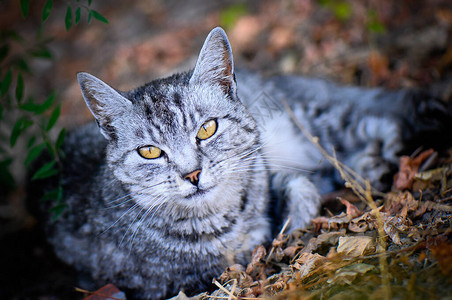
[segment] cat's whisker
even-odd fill
[[[113,223],[103,231],[98,235],[101,235],[105,233],[105,232],[109,230],[113,227],[125,216],[135,210],[140,206],[139,203],[136,203],[128,209]],[[141,190],[140,192],[142,192],[145,190],[155,186],[155,185]],[[157,199],[158,200],[161,196],[160,194],[153,199]],[[133,199],[130,199],[126,201],[118,205],[121,205]],[[157,204],[153,204],[150,208],[152,209],[154,206],[158,204],[157,202]],[[137,192],[133,193],[135,194],[135,195],[139,193]],[[140,210],[140,211],[141,212],[143,209]],[[116,206],[118,206],[117,204]]]
[[[106,210],[116,208],[125,204],[133,200],[133,197],[134,193],[132,193],[128,195],[129,198],[130,196],[130,198],[117,204],[103,208],[103,210]],[[111,203],[117,201],[119,201],[119,199],[115,200],[112,201],[108,203]],[[125,197],[120,197],[123,198]]]
[[[103,231],[99,234],[99,236],[103,234],[109,230],[114,226],[126,215],[131,211],[135,209],[140,205],[137,203],[136,203],[127,210],[114,222],[110,225]]]
[[[244,153],[237,157],[240,159],[244,158],[260,150],[265,146],[263,145],[259,145],[261,146],[252,149]]]
[[[270,164],[265,162],[259,162],[246,166],[240,166],[229,168],[229,171],[242,171],[246,172],[249,171],[253,171],[256,169],[253,167],[260,167],[277,168],[291,170],[306,173],[311,173],[314,171],[303,168],[294,166],[290,166],[282,164],[273,164],[275,163]]]
[[[133,225],[134,225],[136,220],[140,214],[144,209],[144,207],[141,207],[141,208],[137,214],[135,216],[129,225],[126,231],[123,235],[118,245],[120,247],[121,247],[125,239],[125,238]]]
[[[137,222],[136,223],[136,221],[139,216],[143,211],[146,207],[142,207],[138,213],[135,216],[131,222],[119,243],[120,247],[123,243],[128,233],[134,225],[138,222],[141,222],[142,219],[146,217],[147,212],[152,210],[155,206],[162,202],[161,199],[165,197],[161,194],[153,198],[153,203],[150,207],[146,208],[145,213],[141,216]],[[134,230],[132,234],[131,241],[129,242],[132,242],[134,236],[135,236],[139,226],[137,226]]]
[[[149,225],[152,220],[154,216],[159,210],[162,206],[162,205],[166,203],[167,197],[164,197],[161,202],[157,205],[155,205],[152,207],[153,211],[151,216],[148,217],[148,222],[149,220],[148,225]]]
[[[297,167],[302,168],[304,167],[302,165],[297,163],[296,161],[279,156],[270,157],[266,156],[265,158],[264,156],[263,162],[270,166],[275,165],[281,165],[286,164]],[[241,161],[253,160],[251,159],[245,159]],[[310,169],[303,168],[307,171]],[[262,163],[262,161],[258,162],[255,163]]]
[[[239,160],[251,155],[252,154],[262,149],[265,145],[266,144],[260,144],[259,146],[251,149],[243,153],[238,156],[236,155],[230,156],[226,158],[222,159],[224,160],[219,160],[218,163],[232,159],[237,159]]]
[[[131,252],[131,250],[133,246],[133,241],[141,225],[155,206],[156,205],[153,205],[146,209],[146,210],[143,215],[142,215],[138,221],[135,229],[134,230],[130,239],[129,245],[129,249]],[[153,200],[156,200],[160,198],[162,197],[160,197],[155,199]],[[127,234],[127,233],[128,232],[124,233]],[[130,254],[130,252],[128,253]]]
[[[154,199],[153,204],[149,207],[148,207],[144,213],[137,222],[138,224],[134,230],[130,239],[129,246],[129,254],[132,249],[133,245],[133,241],[138,231],[146,219],[148,220],[148,224],[149,226],[149,222],[153,219],[153,217],[163,204],[166,203],[167,197],[162,194],[161,194]],[[149,215],[152,211],[152,215],[150,217]]]
[[[106,207],[109,208],[113,208],[121,205],[131,200],[132,199],[133,195],[143,192],[155,187],[164,183],[166,181],[162,181],[162,182],[157,183],[150,186],[144,187],[141,190],[132,192],[123,196],[110,201],[106,202],[107,205],[120,201],[125,198],[130,197],[131,197],[131,199],[129,199],[124,202],[122,202],[113,206]]]

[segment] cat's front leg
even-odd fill
[[[277,203],[282,212],[281,215],[283,222],[289,218],[290,218],[290,222],[289,226],[290,230],[297,228],[303,228],[309,225],[310,221],[318,215],[320,206],[320,195],[315,185],[304,176],[299,174],[285,174],[277,173],[272,176],[271,185],[272,189],[277,195],[279,203]]]

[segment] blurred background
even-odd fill
[[[27,167],[45,147],[54,149],[56,153],[64,136],[63,128],[71,129],[93,119],[83,101],[76,79],[76,72],[87,71],[118,89],[127,90],[173,72],[192,68],[206,35],[214,27],[221,26],[225,29],[232,45],[236,67],[255,70],[265,75],[291,73],[314,77],[321,77],[345,84],[393,89],[404,88],[423,88],[448,101],[452,94],[452,2],[448,0],[260,0],[240,1],[228,0],[212,1],[192,0],[188,1],[160,0],[100,1],[0,0],[0,90],[1,94],[0,131],[0,299],[67,299],[82,296],[72,291],[76,283],[74,272],[57,262],[40,234],[34,217],[27,211],[24,199],[28,196],[25,185]],[[54,175],[51,167],[42,177]]]

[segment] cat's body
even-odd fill
[[[330,191],[335,180],[332,169],[316,149],[300,132],[282,106],[282,99],[287,100],[299,120],[328,147],[333,146],[338,150],[339,158],[376,184],[390,172],[403,145],[403,129],[412,126],[422,113],[435,111],[436,106],[426,105],[424,111],[418,111],[419,103],[410,92],[390,92],[339,87],[321,80],[286,77],[263,79],[254,74],[237,72],[237,87],[229,44],[223,31],[218,28],[211,32],[204,45],[194,71],[155,81],[127,93],[117,92],[98,79],[85,73],[79,74],[79,80],[86,102],[96,118],[101,130],[94,123],[72,133],[67,138],[64,148],[66,154],[63,180],[67,209],[57,221],[48,225],[49,239],[59,257],[79,269],[88,273],[98,282],[112,282],[123,288],[134,290],[138,297],[155,299],[173,295],[181,289],[191,292],[202,290],[232,262],[245,263],[253,248],[271,238],[271,221],[269,217],[270,189],[285,202],[283,216],[291,216],[292,228],[306,225],[318,213],[320,197],[315,186],[305,177],[309,175],[322,191]]]

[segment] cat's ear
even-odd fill
[[[231,47],[225,32],[222,28],[218,27],[212,30],[207,37],[201,50],[192,76],[190,80],[190,84],[196,84],[206,82],[216,83],[220,85],[226,93],[235,92],[236,86],[234,75],[233,58]]]
[[[131,108],[132,104],[129,100],[124,97],[117,91],[96,77],[87,73],[81,72],[77,74],[78,81],[84,98],[86,103],[99,125],[102,133],[107,139],[114,138],[115,132],[111,123],[113,119],[123,114],[123,113]]]

